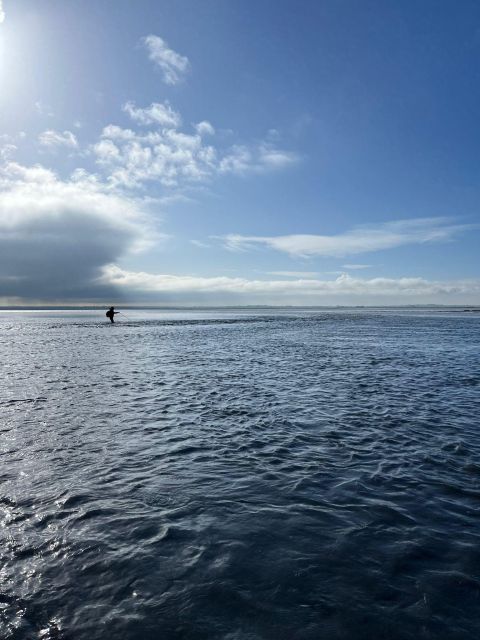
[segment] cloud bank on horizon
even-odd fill
[[[446,214],[389,218],[373,222],[352,217],[334,223],[331,217],[319,214],[306,217],[301,213],[301,177],[295,187],[296,204],[276,218],[276,207],[268,201],[290,175],[301,174],[312,160],[299,142],[299,124],[288,137],[275,126],[243,141],[219,116],[220,124],[201,110],[197,119],[182,114],[165,92],[183,90],[192,71],[191,57],[177,52],[161,37],[151,33],[139,39],[146,63],[153,62],[152,84],[158,71],[164,87],[156,100],[143,101],[134,95],[120,101],[92,140],[75,114],[56,115],[58,107],[47,107],[42,95],[35,102],[37,132],[0,131],[0,304],[38,302],[51,303],[126,300],[133,302],[203,304],[301,304],[480,303],[480,278],[478,272],[445,277],[445,269],[428,268],[425,276],[423,254],[463,243],[478,232],[478,222]],[[195,217],[208,220],[210,207],[222,206],[224,215],[217,214],[217,229],[201,230],[201,223],[191,218],[191,228],[174,220],[187,210],[202,209]],[[394,255],[403,251],[415,256],[417,263],[404,274]],[[241,200],[250,189],[261,195],[259,213],[243,213],[253,201]],[[344,260],[367,255],[372,256],[368,264]],[[0,1],[1,30],[8,24]],[[172,262],[173,272],[165,272],[163,262]],[[367,268],[369,277],[351,276]]]

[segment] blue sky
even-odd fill
[[[0,4],[0,297],[2,303],[143,302],[163,304],[365,304],[480,303],[479,240],[479,204],[480,8],[477,2],[443,2],[243,0],[101,0],[89,3],[78,0],[3,0]]]

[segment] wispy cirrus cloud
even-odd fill
[[[271,143],[264,141],[259,144],[251,146],[243,145],[234,145],[221,159],[218,167],[219,173],[228,174],[228,173],[240,175],[252,172],[261,172],[273,170],[282,169],[297,163],[300,157],[296,153],[280,149]]]
[[[179,54],[169,47],[167,43],[161,37],[152,34],[143,38],[142,41],[148,52],[148,57],[160,70],[162,74],[164,82],[169,85],[175,85],[180,83],[190,68],[190,63],[187,57]]]
[[[299,234],[280,236],[245,236],[237,234],[226,235],[222,239],[226,248],[235,251],[247,251],[259,246],[263,246],[295,256],[302,257],[320,256],[327,257],[341,257],[390,249],[406,245],[448,241],[468,229],[473,228],[473,225],[453,223],[451,219],[442,217],[393,221],[377,225],[361,226],[341,234],[329,235]]]
[[[60,148],[74,149],[78,148],[78,141],[74,133],[68,130],[61,132],[50,129],[41,133],[38,137],[38,141],[41,146],[48,149],[53,150]]]
[[[0,0],[0,23],[3,23],[5,19],[5,13],[3,7],[3,2],[4,1]]]

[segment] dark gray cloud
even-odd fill
[[[104,296],[118,295],[117,286],[98,282],[102,267],[115,261],[128,252],[141,249],[153,235],[148,221],[136,202],[116,193],[107,191],[93,179],[83,176],[77,180],[66,182],[60,180],[52,173],[40,167],[26,168],[11,163],[2,173],[0,183],[0,297],[13,297],[41,299],[93,299]]]

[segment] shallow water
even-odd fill
[[[480,637],[480,314],[421,311],[348,311],[150,312],[134,310],[112,327],[100,312],[0,313],[0,359],[3,371],[0,400],[0,637],[5,639],[140,640],[158,639],[292,640],[444,638],[450,640]]]

